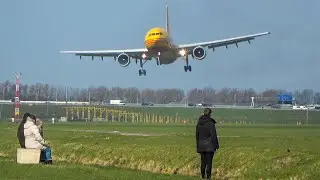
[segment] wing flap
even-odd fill
[[[232,44],[236,44],[241,42],[248,41],[255,39],[256,38],[247,38],[245,39],[238,39],[225,41],[221,42],[217,42],[213,43],[210,45],[208,45],[208,48],[212,48],[224,46]]]
[[[143,49],[145,48],[141,49],[133,49],[115,50],[104,50],[86,51],[60,51],[60,53],[65,54],[73,54],[77,56],[97,56],[102,57],[100,56],[105,56],[109,57],[116,56],[122,53],[127,53],[129,56],[134,57],[140,56],[144,53],[147,52],[147,49]]]

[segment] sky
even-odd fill
[[[239,49],[234,46],[216,48],[214,52],[208,50],[206,59],[201,61],[190,59],[193,72],[184,72],[185,61],[179,60],[172,64],[168,65],[157,66],[155,61],[146,63],[147,76],[138,76],[139,65],[133,61],[128,67],[122,67],[112,58],[107,58],[102,62],[100,58],[96,58],[93,62],[90,57],[83,57],[81,61],[78,56],[70,54],[59,54],[63,50],[86,50],[144,48],[144,37],[147,31],[154,27],[165,27],[165,0],[120,0],[114,1],[96,0],[92,1],[82,0],[59,0],[51,1],[35,0],[31,1],[19,0],[2,1],[0,8],[0,81],[10,80],[15,81],[15,72],[22,72],[21,83],[46,83],[54,85],[69,86],[81,88],[103,85],[109,87],[117,86],[124,87],[153,88],[181,88],[186,90],[208,86],[218,89],[226,87],[233,88],[253,88],[258,91],[262,91],[268,88],[279,88],[291,91],[298,89],[310,88],[320,92],[319,74],[320,60],[320,22],[317,17],[320,17],[320,1],[316,0],[303,1],[299,0],[276,0],[260,1],[252,0],[230,1],[206,0],[169,0],[170,32],[175,44],[182,44],[221,39],[268,31],[270,35],[256,38],[251,44],[245,42],[239,44]]]

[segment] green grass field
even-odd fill
[[[253,109],[227,109],[215,108],[213,114],[214,118],[218,121],[222,121],[226,123],[235,123],[241,121],[245,121],[246,123],[257,124],[290,124],[294,125],[298,121],[304,124],[320,124],[320,111],[308,111],[308,119],[306,111],[298,110],[275,110]],[[192,122],[195,122],[204,109],[200,108],[184,108],[152,107],[151,108],[145,107],[146,108],[139,107],[126,107],[125,110],[132,112],[142,112],[146,113],[163,115],[168,116],[174,116],[178,115],[181,119],[187,119]],[[66,115],[65,110],[63,106],[49,105],[50,106],[42,105],[35,105],[33,106],[22,104],[20,110],[21,114],[28,112],[33,113],[43,119],[55,117],[59,118]],[[13,105],[3,105],[3,110],[2,117],[10,118],[13,117],[14,109]],[[45,115],[48,111],[49,116]]]
[[[86,123],[80,122],[50,124],[46,122],[45,127],[45,138],[49,140],[53,150],[54,165],[16,165],[16,151],[18,144],[16,136],[17,124],[2,122],[0,126],[0,175],[6,179],[31,179],[35,177],[49,179],[63,178],[68,179],[199,179],[199,157],[195,150],[194,125],[142,124],[119,124],[91,122]],[[217,128],[221,147],[214,157],[213,172],[215,179],[319,179],[320,175],[320,126],[272,125],[234,125],[218,124]]]

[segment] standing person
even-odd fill
[[[212,112],[210,108],[205,108],[202,116],[200,116],[196,127],[196,141],[197,153],[199,153],[201,157],[201,173],[202,179],[211,179],[212,167],[212,160],[215,153],[219,148],[219,144],[218,140],[215,126],[216,122],[212,117],[211,119],[211,112]]]

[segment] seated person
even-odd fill
[[[24,129],[24,125],[26,122],[27,117],[31,115],[29,113],[25,113],[23,116],[23,118],[19,125],[17,133],[17,135],[19,142],[21,148],[26,148],[25,146],[25,142]]]
[[[38,118],[36,118],[36,122],[35,123],[39,129],[39,131],[42,137],[44,138],[43,133],[43,122]]]
[[[40,149],[41,151],[41,156],[40,158],[41,162],[49,163],[51,164],[52,163],[51,150],[48,143],[46,143],[40,133],[39,128],[36,124],[36,118],[35,116],[28,113],[27,113],[23,116],[23,120],[20,124],[18,131],[18,136],[20,144],[22,148],[33,149]]]

